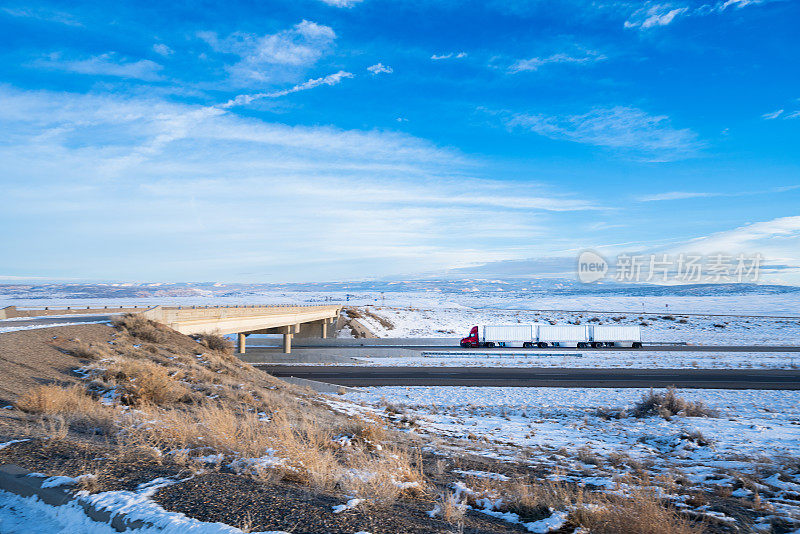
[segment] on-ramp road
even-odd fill
[[[294,377],[346,386],[501,386],[524,387],[591,387],[639,388],[676,386],[686,388],[755,389],[800,390],[800,370],[708,369],[593,369],[585,368],[565,369],[543,368],[415,367],[317,366],[255,365],[259,368],[277,377]]]
[[[11,329],[18,328],[18,329],[39,327],[58,326],[76,324],[95,323],[109,321],[120,314],[77,314],[66,316],[39,316],[27,318],[17,318],[0,320],[0,333],[5,328]]]

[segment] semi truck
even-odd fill
[[[532,348],[561,347],[596,348],[612,346],[634,348],[642,348],[641,331],[640,326],[604,325],[545,324],[510,324],[508,325],[476,325],[471,328],[467,337],[461,339],[460,345],[464,348],[487,347],[515,347]]]

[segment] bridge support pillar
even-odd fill
[[[291,353],[291,344],[293,335],[288,328],[288,332],[283,334],[283,351],[286,355]]]
[[[325,339],[326,337],[327,339],[328,320],[324,319],[321,323],[321,338]]]
[[[237,336],[237,342],[238,340],[237,347],[237,352],[240,354],[245,354],[246,350],[246,334],[242,333],[238,333]]]

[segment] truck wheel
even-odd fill
[[[632,344],[632,348],[637,349],[641,349],[642,347],[642,343],[640,342],[635,342]]]
[[[593,346],[591,347],[596,349],[601,347],[602,345],[602,343],[598,342],[594,342],[590,345]]]
[[[580,342],[577,344],[577,348],[586,348],[586,343]]]
[[[531,347],[531,343],[527,342],[523,342],[522,348],[529,348]]]
[[[465,342],[459,344],[462,346],[460,347],[465,348],[469,348],[470,346],[470,344]]]
[[[495,345],[495,343],[493,342],[488,342],[484,345],[488,348],[493,348]]]
[[[549,345],[545,342],[539,342],[537,345],[538,348],[545,348]]]

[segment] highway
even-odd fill
[[[528,349],[499,347],[487,348],[461,348],[457,339],[447,338],[406,338],[352,339],[335,338],[323,340],[317,339],[298,339],[295,343],[295,348],[336,348],[359,349],[380,349],[399,348],[420,351],[451,349],[461,351],[471,351],[481,355],[487,351],[496,352],[510,351],[517,352],[526,351],[537,352],[543,349],[534,348]],[[579,351],[583,352],[600,351],[659,351],[718,352],[800,352],[800,345],[692,345],[671,343],[665,344],[654,342],[638,349],[614,347],[590,348],[574,348],[548,347],[547,351]],[[263,340],[261,345],[258,341],[251,343],[251,347],[266,348],[277,345],[272,345]]]
[[[294,377],[345,386],[496,386],[509,387],[588,387],[639,388],[675,386],[685,388],[800,390],[800,370],[702,369],[612,369],[579,368],[569,369],[545,368],[417,367],[314,366],[301,366],[261,364],[257,367],[277,377]]]

